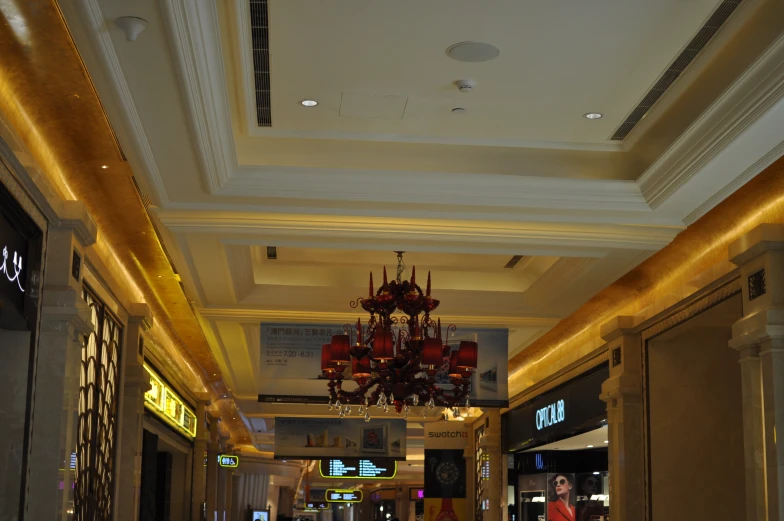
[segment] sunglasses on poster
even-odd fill
[[[567,482],[567,480],[563,478],[559,479],[561,480],[554,480],[553,482],[553,486],[556,487],[560,485],[562,486],[566,484]]]

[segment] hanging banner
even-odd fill
[[[376,457],[404,460],[406,455],[406,421],[401,419],[380,419],[367,422],[363,420],[306,418],[275,418],[275,439],[274,458],[279,459],[314,459]]]
[[[438,421],[425,423],[424,458],[424,483],[425,521],[434,521],[441,518],[460,521],[468,521],[466,503],[467,477],[465,450],[469,444],[468,430],[463,422]]]
[[[321,376],[321,363],[320,358],[322,345],[331,342],[332,335],[343,334],[343,326],[338,324],[261,323],[261,348],[259,389],[259,403],[329,403],[326,388],[326,379]],[[457,347],[462,339],[479,343],[478,369],[471,376],[470,402],[476,407],[508,407],[508,329],[474,328],[460,328],[449,336],[449,344]],[[443,368],[435,375],[438,385],[446,389],[452,388],[448,372],[448,359],[444,358]],[[352,389],[353,382],[345,382],[346,390]]]

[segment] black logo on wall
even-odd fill
[[[444,450],[438,449],[425,449],[425,481],[424,494],[425,498],[466,498],[466,466],[463,449]]]

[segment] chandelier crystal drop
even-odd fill
[[[425,291],[416,282],[416,267],[412,268],[410,280],[403,280],[404,266],[402,252],[398,252],[397,278],[389,282],[384,268],[382,285],[375,290],[371,271],[368,296],[349,303],[353,309],[360,307],[369,314],[364,325],[360,317],[354,325],[345,324],[343,334],[333,336],[330,343],[322,346],[321,366],[323,375],[328,381],[329,400],[342,417],[351,413],[348,404],[365,405],[359,411],[369,421],[369,407],[372,402],[385,412],[392,406],[399,415],[403,410],[408,414],[410,406],[424,405],[424,416],[437,405],[448,407],[468,406],[471,376],[478,366],[478,346],[476,342],[463,340],[457,345],[449,346],[448,337],[457,329],[454,324],[442,329],[440,319],[435,319],[430,315],[441,303],[431,296],[431,278],[429,272]]]

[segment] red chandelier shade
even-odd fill
[[[370,361],[368,357],[358,358],[354,357],[352,361],[352,377],[356,380],[357,379],[368,378],[371,376],[371,370]]]
[[[351,359],[349,335],[333,335],[332,338],[330,350],[330,361],[340,364],[348,364]]]
[[[457,364],[458,356],[459,355],[458,351],[452,351],[450,356],[449,377],[454,378],[462,378],[462,371],[458,368]]]
[[[461,341],[458,352],[457,361],[457,367],[467,369],[476,369],[478,361],[478,345],[476,342],[468,341]]]
[[[323,372],[330,372],[335,371],[331,359],[331,344],[322,344],[321,361],[321,368]]]
[[[377,331],[374,336],[372,355],[373,358],[377,360],[391,360],[395,357],[394,348],[394,338],[392,332],[388,331]]]
[[[436,338],[425,338],[424,343],[421,361],[422,365],[433,366],[439,366],[443,361],[443,347],[440,340]]]

